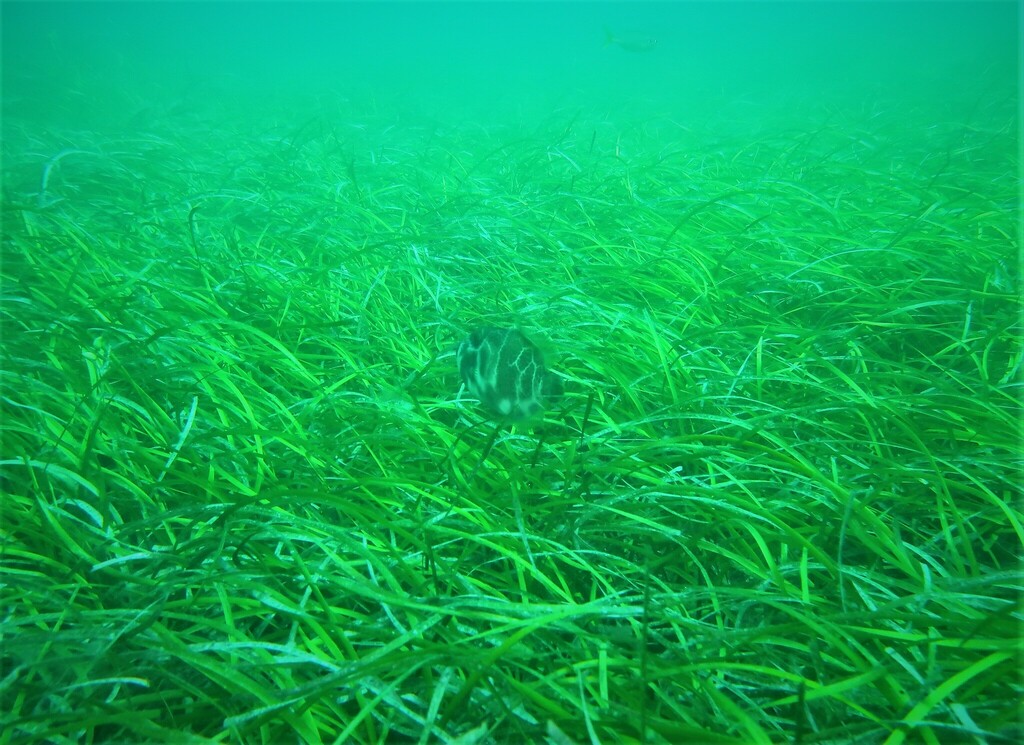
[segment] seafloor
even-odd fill
[[[618,121],[588,110],[554,110],[544,121],[487,127],[321,103],[290,116],[140,110],[101,127],[47,127],[8,115],[3,134],[2,453],[2,742],[425,742],[1002,743],[1019,737],[1022,514],[1019,429],[1021,364],[1015,111],[997,108],[944,117],[879,104],[860,108]],[[540,418],[512,425],[494,420],[462,391],[454,350],[478,326],[517,327],[536,343],[566,391]]]

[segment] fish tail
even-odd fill
[[[603,46],[606,47],[613,44],[615,39],[613,34],[609,28],[606,25],[604,28],[605,36],[605,40]]]

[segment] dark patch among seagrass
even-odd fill
[[[561,394],[561,381],[545,368],[541,351],[517,329],[501,329],[486,327],[474,330],[459,346],[457,356],[461,376],[471,394],[479,399],[488,411],[510,420],[519,420],[538,414],[557,400]]]

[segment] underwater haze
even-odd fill
[[[0,744],[105,742],[334,743],[1000,743],[1024,740],[1022,390],[1020,4],[1012,2],[53,2],[3,2],[0,174]]]
[[[1017,11],[1013,3],[812,3],[515,3],[272,3],[9,3],[4,3],[4,99],[42,116],[91,117],[117,124],[151,106],[153,124],[171,107],[197,112],[216,104],[274,106],[302,114],[316,101],[325,106],[349,102],[357,110],[369,107],[446,122],[535,123],[557,108],[581,107],[612,117],[667,115],[680,117],[743,103],[783,110],[804,103],[841,105],[881,98],[972,106],[981,96],[996,100],[1013,96],[1016,89]],[[609,32],[614,39],[644,34],[655,42],[650,49],[605,43]]]

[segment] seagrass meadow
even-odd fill
[[[754,101],[682,115],[612,116],[597,106],[552,107],[544,116],[504,124],[404,115],[374,100],[321,97],[244,107],[232,101],[154,110],[123,99],[123,117],[39,119],[8,100],[3,123],[2,368],[0,372],[0,745],[19,743],[803,743],[1012,743],[1022,739],[1021,298],[1017,99],[980,97],[973,106],[874,101],[762,109]],[[517,328],[536,344],[564,392],[541,415],[512,423],[497,420],[465,391],[455,359],[459,344],[479,327]]]

